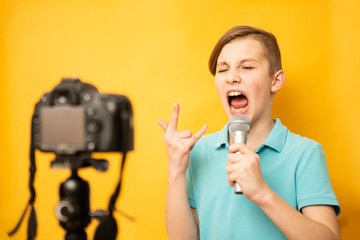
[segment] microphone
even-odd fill
[[[229,145],[242,142],[242,143],[246,144],[247,142],[248,135],[250,131],[251,127],[250,119],[247,116],[239,114],[235,114],[237,115],[232,115],[228,124],[229,138]],[[234,192],[237,194],[243,194],[243,193],[240,186],[236,181],[234,184]],[[240,154],[239,150],[238,152],[235,152]]]

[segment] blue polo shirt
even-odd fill
[[[186,177],[188,199],[191,207],[196,208],[199,219],[200,236],[202,240],[212,239],[216,240],[223,239],[287,239],[284,235],[259,207],[254,203],[248,200],[242,195],[236,195],[228,183],[226,169],[229,144],[228,143],[228,124],[219,132],[203,136],[195,145],[192,151]],[[254,150],[259,156],[263,178],[270,188],[286,201],[295,209],[299,211],[305,206],[314,205],[333,205],[337,215],[340,213],[340,208],[330,182],[324,152],[320,144],[310,139],[291,133],[286,127],[282,125],[279,119],[274,119],[275,125],[266,140],[258,149]]]

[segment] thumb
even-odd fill
[[[168,127],[168,123],[166,121],[162,120],[158,120],[157,122],[162,128],[164,132],[166,132]]]

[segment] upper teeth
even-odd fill
[[[234,92],[230,92],[229,95],[230,96],[238,96],[242,95],[242,93],[237,91],[232,91]]]

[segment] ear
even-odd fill
[[[285,81],[285,72],[282,70],[278,70],[274,75],[272,82],[271,88],[271,92],[274,93],[281,89]]]

